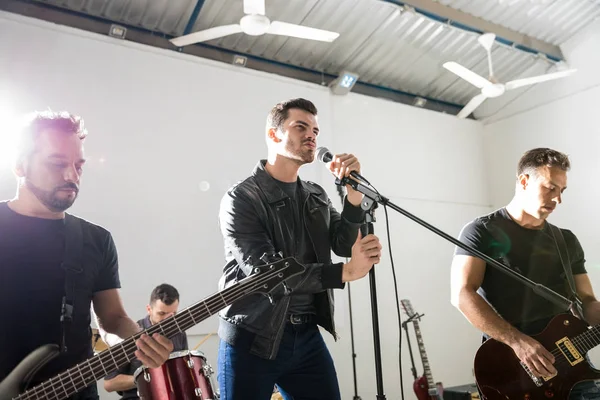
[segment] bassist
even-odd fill
[[[516,184],[514,197],[508,205],[467,224],[460,233],[460,240],[529,278],[572,300],[578,298],[582,301],[585,320],[592,325],[600,322],[600,304],[596,299],[585,268],[584,252],[577,238],[571,231],[565,229],[555,230],[546,220],[561,201],[567,185],[567,173],[571,166],[567,155],[551,149],[538,148],[526,152],[518,163]],[[476,328],[483,332],[484,339],[492,338],[509,346],[535,377],[548,377],[557,373],[554,355],[531,336],[540,333],[555,315],[566,312],[517,281],[485,263],[486,262],[457,247],[452,265],[451,284],[451,301]],[[571,392],[571,398],[584,398],[590,392],[598,392],[593,383],[579,383]],[[559,252],[561,240],[566,250],[563,263]]]
[[[90,307],[92,303],[102,329],[123,338],[130,337],[142,329],[125,313],[120,297],[117,255],[111,234],[104,228],[65,213],[77,199],[84,162],[83,144],[87,133],[80,118],[67,113],[46,111],[36,114],[20,134],[14,169],[18,183],[16,197],[8,202],[0,202],[0,302],[6,306],[0,326],[0,382],[13,380],[10,374],[27,355],[42,345],[55,344],[63,350],[58,356],[43,366],[32,378],[28,388],[91,357]],[[171,340],[158,335],[154,338],[142,335],[135,354],[146,366],[155,367],[161,365],[168,357],[173,347]],[[71,396],[71,400],[98,400],[96,383]]]

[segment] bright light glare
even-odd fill
[[[14,158],[17,142],[18,133],[25,122],[25,118],[16,115],[9,103],[7,98],[0,97],[0,168],[4,169],[9,166],[10,166]]]

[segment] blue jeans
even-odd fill
[[[292,325],[289,321],[286,325],[276,359],[272,360],[264,359],[249,353],[253,334],[243,335],[234,347],[221,340],[218,355],[218,377],[221,400],[238,400],[242,399],[269,400],[276,384],[284,400],[340,400],[340,393],[334,363],[318,328],[315,324]]]

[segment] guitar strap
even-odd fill
[[[570,297],[577,309],[576,311],[581,315],[579,315],[583,320],[583,310],[582,303],[576,291],[574,277],[572,271],[571,263],[566,242],[561,230],[553,224],[548,223],[552,235],[558,252],[559,257],[563,267],[565,276],[570,293]]]
[[[65,292],[62,300],[61,313],[61,341],[60,352],[67,352],[66,339],[66,334],[73,319],[73,312],[75,304],[75,283],[80,275],[83,271],[82,263],[83,259],[83,239],[81,221],[73,216],[66,214],[65,219],[65,251],[61,268],[65,269]]]

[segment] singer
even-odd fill
[[[266,136],[268,159],[259,161],[251,176],[230,189],[222,199],[220,211],[220,225],[223,236],[227,263],[219,285],[221,289],[247,276],[254,266],[262,264],[261,257],[266,253],[269,259],[292,256],[305,266],[305,273],[287,281],[288,287],[270,298],[260,295],[246,297],[221,311],[219,331],[218,378],[222,400],[243,399],[269,400],[275,383],[286,400],[294,398],[332,400],[341,399],[334,363],[318,328],[318,324],[336,337],[334,322],[333,289],[344,287],[344,283],[362,278],[381,260],[381,246],[376,235],[360,236],[359,229],[365,215],[360,206],[362,194],[348,187],[341,214],[335,210],[324,189],[315,183],[301,180],[298,174],[301,166],[314,161],[319,131],[316,106],[306,99],[293,99],[275,105],[267,117]],[[360,162],[351,154],[332,155],[327,166],[337,178],[360,172]],[[348,263],[332,263],[331,250],[341,257],[351,257]]]

